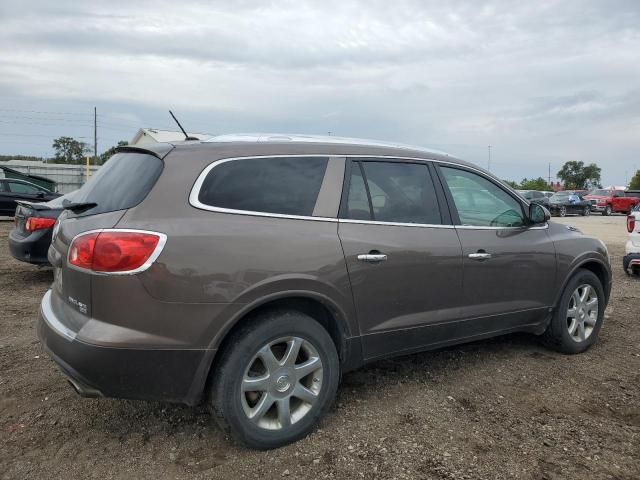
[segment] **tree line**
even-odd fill
[[[567,161],[557,173],[557,178],[562,181],[563,188],[567,190],[590,190],[596,188],[601,188],[601,168],[594,163],[586,165],[581,161]],[[529,179],[525,178],[519,183],[508,180],[504,181],[515,189],[548,191],[551,187],[544,178],[539,177],[535,179]],[[640,188],[640,170],[637,170],[629,185],[629,189],[635,190]]]
[[[54,151],[54,156],[51,160],[52,163],[69,164],[84,164],[88,155],[91,151],[90,147],[87,143],[79,141],[71,137],[62,136],[53,141],[52,147]],[[127,145],[128,141],[119,141],[116,145],[111,147],[100,155],[94,161],[94,163],[100,165],[107,161],[115,152],[117,147]]]

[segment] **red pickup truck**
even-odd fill
[[[613,213],[622,213],[629,214],[635,205],[640,204],[640,198],[630,195],[626,195],[624,190],[614,190],[598,189],[585,196],[584,199],[591,202],[591,211],[595,211],[602,212],[602,215],[610,215]]]

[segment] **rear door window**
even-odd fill
[[[140,203],[146,196],[155,184],[161,173],[164,165],[162,161],[156,157],[148,154],[124,152],[115,154],[90,178],[88,182],[75,192],[72,202],[77,203],[92,202],[98,205],[78,215],[83,216],[132,208]]]
[[[251,158],[227,161],[214,166],[205,177],[198,194],[198,202],[204,206],[242,211],[301,216],[312,216],[328,163],[328,157],[273,157],[271,158]]]
[[[347,200],[346,218],[360,220],[369,220],[394,223],[440,224],[442,220],[434,185],[427,165],[415,163],[364,161],[353,164]]]

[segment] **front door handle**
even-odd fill
[[[370,253],[368,254],[359,254],[357,257],[358,260],[363,262],[374,263],[378,263],[384,261],[388,258],[386,254],[378,253]]]
[[[482,251],[480,251],[476,253],[472,253],[468,255],[469,258],[478,261],[484,261],[489,259],[492,258],[492,254]]]

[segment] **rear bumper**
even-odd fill
[[[636,271],[640,270],[640,253],[631,253],[623,257],[623,268],[628,274],[630,269]]]
[[[598,205],[592,204],[590,208],[591,208],[591,211],[600,212],[604,211],[606,209],[606,205]]]
[[[14,230],[10,230],[8,242],[11,255],[18,260],[23,262],[35,264],[49,264],[47,257],[47,252],[51,243],[52,233],[52,229],[46,229],[33,232],[28,237],[21,237],[16,234]]]
[[[37,328],[37,332],[44,349],[81,395],[94,397],[99,396],[146,400],[158,400],[184,403],[193,405],[199,402],[211,359],[215,352],[210,350],[190,349],[117,348],[104,346],[78,339],[77,334],[56,317],[51,307],[51,290],[43,296]]]

